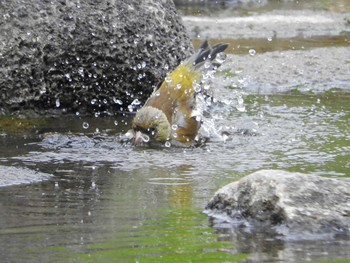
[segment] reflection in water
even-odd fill
[[[268,4],[221,9],[213,7],[207,10],[181,9],[189,15],[208,14],[213,17],[226,17],[243,15],[242,22],[253,13],[262,14],[270,11],[268,18],[279,18],[273,12],[298,14],[302,17],[323,13],[315,10],[337,11],[342,14],[326,14],[327,19],[342,20],[336,27],[326,23],[326,31],[337,36],[313,36],[316,23],[305,29],[314,37],[306,38],[307,32],[300,29],[301,23],[294,28],[297,37],[284,36],[279,33],[290,33],[291,23],[282,23],[287,29],[278,33],[268,29],[260,30],[261,38],[252,33],[253,39],[244,39],[259,23],[244,25],[248,27],[240,39],[228,39],[235,54],[215,80],[215,97],[220,101],[211,107],[211,115],[205,131],[212,139],[200,148],[135,148],[120,139],[129,128],[132,115],[119,118],[91,118],[80,116],[43,119],[0,118],[0,170],[3,166],[30,169],[37,183],[0,188],[0,259],[5,262],[186,262],[194,261],[231,262],[290,262],[349,259],[349,240],[309,240],[305,242],[283,241],[269,232],[254,232],[249,227],[234,229],[230,226],[213,229],[202,211],[211,196],[223,185],[259,169],[280,169],[331,176],[349,176],[350,126],[350,107],[348,95],[334,95],[330,92],[311,96],[301,95],[298,90],[310,91],[321,85],[321,92],[333,87],[348,86],[347,62],[343,52],[349,45],[346,14],[350,9],[349,1],[258,1]],[[263,96],[247,95],[248,88],[255,88],[248,79],[254,79],[265,93],[280,91],[286,84],[297,88],[288,96]],[[225,27],[210,20],[211,28],[215,34],[231,32],[231,27]],[[51,175],[42,182],[42,173]],[[200,31],[194,26],[193,31],[197,36]],[[311,8],[305,12],[293,9]],[[238,56],[240,52],[251,55]],[[243,60],[252,62],[244,65]],[[0,184],[5,181],[1,175]]]
[[[99,118],[88,120],[92,132],[83,133],[81,125],[74,130],[71,119],[60,119],[61,132],[51,133],[48,124],[44,133],[28,136],[19,133],[11,134],[1,137],[3,143],[1,165],[24,167],[53,175],[48,181],[35,184],[0,188],[0,253],[5,256],[5,261],[12,261],[15,254],[19,261],[34,262],[43,261],[54,256],[59,262],[81,257],[81,262],[88,262],[88,254],[93,259],[113,257],[133,261],[145,256],[153,259],[160,256],[169,257],[201,258],[211,256],[232,262],[245,258],[247,253],[252,262],[259,262],[264,259],[284,260],[344,258],[349,243],[341,240],[333,241],[343,248],[344,253],[335,254],[335,244],[329,241],[310,241],[308,245],[309,251],[326,250],[325,254],[304,251],[305,244],[282,241],[265,233],[253,233],[246,230],[219,229],[217,233],[208,226],[207,216],[201,213],[207,201],[219,187],[255,170],[273,168],[316,173],[329,176],[348,176],[349,161],[347,153],[349,148],[349,111],[348,96],[339,97],[330,94],[316,97],[296,96],[245,96],[246,113],[237,111],[235,104],[223,104],[213,111],[213,118],[217,128],[225,132],[225,140],[215,140],[197,148],[135,148],[129,144],[121,143],[119,137],[127,129],[113,130],[107,126],[96,133],[93,128],[99,125]],[[190,253],[191,243],[195,249]],[[108,117],[102,120],[108,124]],[[12,145],[18,145],[14,151]],[[114,119],[109,122],[114,126]]]

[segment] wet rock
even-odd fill
[[[242,228],[258,231],[264,230],[268,233],[273,233],[287,239],[331,238],[342,236],[348,236],[350,232],[350,184],[349,180],[326,178],[320,176],[274,170],[262,170],[249,175],[236,182],[226,185],[217,192],[207,205],[206,212],[214,219],[214,223],[218,225],[223,224],[242,230]]]
[[[124,111],[134,99],[145,100],[153,89],[169,69],[175,66],[192,51],[192,45],[171,0],[161,1],[154,0],[142,1],[103,0],[99,1],[45,1],[37,0],[24,3],[18,0],[0,2],[0,113],[10,113],[15,111],[32,110],[38,113],[56,112],[87,113],[108,111],[114,113],[123,107]]]

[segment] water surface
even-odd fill
[[[218,131],[225,131],[225,136],[211,141],[198,148],[136,148],[127,143],[120,142],[120,137],[128,128],[130,116],[119,118],[58,118],[41,120],[42,126],[34,125],[31,130],[21,130],[3,133],[1,137],[1,165],[22,167],[53,175],[40,183],[0,188],[1,211],[0,232],[1,253],[7,262],[47,262],[54,257],[57,261],[88,262],[120,261],[125,262],[152,262],[160,260],[165,262],[210,259],[214,262],[227,261],[238,261],[249,258],[249,262],[259,262],[265,257],[271,260],[295,261],[304,260],[307,255],[312,260],[343,259],[347,257],[349,242],[343,241],[311,241],[306,244],[290,243],[264,236],[251,237],[211,229],[209,220],[202,212],[206,203],[219,187],[259,169],[280,169],[318,174],[323,176],[342,177],[349,175],[349,97],[330,94],[316,96],[296,95],[262,96],[250,95],[245,97],[245,109],[237,108],[237,104],[222,104],[213,109],[213,117]],[[322,249],[324,253],[308,253],[305,247],[315,250]],[[89,123],[89,129],[83,129],[83,123]],[[343,246],[343,251],[336,250],[335,246]],[[242,244],[241,238],[247,239],[247,243]]]

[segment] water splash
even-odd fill
[[[84,121],[82,125],[83,129],[88,129],[89,127],[89,123],[85,122]]]
[[[256,54],[256,50],[254,49],[250,49],[249,52],[250,57],[251,56],[255,56]]]

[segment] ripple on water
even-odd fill
[[[27,168],[21,168],[9,166],[6,166],[0,165],[0,187],[13,185],[28,184],[38,182],[45,180],[47,180],[53,175],[49,174],[40,172]]]

